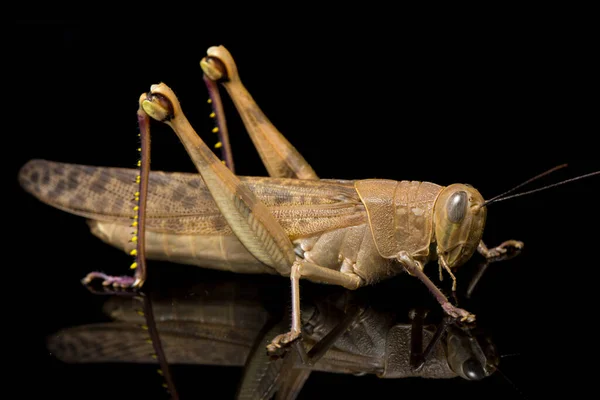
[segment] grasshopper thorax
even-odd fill
[[[434,217],[433,215],[435,237],[437,248],[437,253],[440,263],[445,262],[450,268],[459,266],[466,262],[474,253],[482,237],[486,218],[486,207],[482,207],[484,200],[481,194],[471,186],[463,184],[453,184],[443,189],[438,196],[434,208]]]

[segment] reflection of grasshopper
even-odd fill
[[[226,139],[224,116],[214,82],[221,81],[233,100],[271,177],[267,178],[240,178],[224,165],[195,133],[185,117],[173,92],[163,84],[152,86],[150,93],[142,95],[138,114],[142,133],[142,173],[121,169],[69,165],[36,160],[24,166],[20,174],[21,185],[41,200],[59,208],[91,219],[92,232],[108,243],[138,255],[136,277],[109,277],[100,273],[89,274],[87,281],[99,276],[108,285],[141,287],[146,277],[144,250],[148,257],[244,273],[269,273],[290,276],[292,285],[292,326],[290,331],[274,339],[268,350],[273,353],[298,338],[301,332],[299,278],[355,289],[407,271],[423,282],[450,316],[473,322],[475,316],[451,304],[446,297],[423,272],[424,264],[437,259],[441,273],[443,268],[453,277],[451,270],[467,261],[476,250],[488,258],[504,253],[510,248],[521,248],[522,243],[511,240],[489,251],[481,240],[486,214],[484,200],[477,190],[467,185],[456,184],[445,187],[426,182],[379,180],[320,180],[305,160],[274,127],[258,107],[240,81],[234,60],[224,47],[212,47],[201,63],[217,114],[218,128]],[[194,174],[149,172],[148,115],[172,126],[201,174]],[[139,200],[139,213],[133,224],[139,232],[137,249],[133,249],[130,223],[132,198]],[[137,193],[131,181],[141,183],[141,189]],[[225,160],[231,160],[230,151],[225,151]]]
[[[280,399],[295,398],[313,370],[349,374],[374,374],[383,378],[419,377],[441,379],[460,376],[466,379],[480,379],[494,372],[497,359],[493,345],[472,334],[472,330],[451,325],[445,335],[435,341],[421,368],[415,367],[423,348],[431,342],[436,330],[434,326],[423,324],[422,314],[415,312],[411,321],[398,319],[395,311],[383,311],[379,309],[381,301],[350,296],[351,292],[329,291],[324,295],[308,288],[303,298],[302,321],[304,331],[303,344],[312,358],[309,363],[299,361],[293,352],[283,359],[269,360],[260,342],[267,343],[273,335],[287,329],[287,323],[273,324],[260,302],[261,280],[235,281],[196,285],[190,290],[181,290],[149,295],[152,300],[156,324],[169,364],[192,364],[246,366],[238,394],[239,398],[270,398],[276,390]],[[104,310],[115,321],[65,329],[53,335],[48,342],[49,351],[63,361],[81,363],[120,362],[139,363],[155,363],[144,340],[147,333],[139,328],[144,322],[130,298],[115,296],[105,303]]]

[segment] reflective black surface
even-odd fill
[[[154,366],[118,364],[100,365],[68,365],[59,361],[46,349],[46,337],[64,328],[106,320],[101,307],[107,298],[91,295],[78,281],[90,270],[101,269],[113,274],[125,272],[131,258],[92,237],[84,220],[43,205],[19,189],[16,180],[17,169],[31,158],[95,165],[132,167],[136,164],[137,98],[153,84],[163,80],[175,90],[192,125],[209,140],[212,127],[198,63],[209,46],[224,43],[233,54],[244,82],[267,115],[323,177],[351,179],[370,178],[425,180],[445,185],[457,182],[470,183],[487,199],[548,168],[566,162],[572,165],[543,181],[550,182],[600,169],[589,118],[596,112],[586,96],[594,68],[584,47],[559,42],[550,34],[531,43],[532,32],[511,36],[495,34],[458,37],[383,35],[306,36],[279,46],[269,34],[228,35],[203,25],[159,31],[99,25],[22,23],[14,26],[16,75],[12,120],[22,125],[5,129],[5,152],[9,159],[9,241],[4,249],[19,261],[5,261],[11,273],[6,280],[12,324],[3,325],[19,337],[17,372],[55,395],[89,398],[165,398]],[[521,354],[500,360],[500,368],[528,398],[538,398],[562,389],[576,394],[591,385],[585,363],[595,361],[595,336],[589,325],[596,315],[597,240],[599,179],[593,178],[545,192],[490,206],[484,240],[491,247],[509,238],[525,242],[523,254],[507,262],[490,265],[470,301],[459,297],[460,305],[477,314],[479,326],[490,332],[500,354]],[[464,398],[518,398],[516,391],[497,374],[477,382],[461,380],[385,379],[313,372],[299,398],[327,398],[334,393],[347,399],[449,396]],[[232,398],[242,375],[242,367],[174,366],[173,373],[182,398]],[[403,276],[373,288],[393,308],[423,307],[438,310],[423,286],[412,277]],[[153,170],[192,171],[193,165],[169,129],[153,128]],[[266,174],[229,102],[226,109],[239,175]],[[150,261],[151,279],[168,281],[181,272],[218,286],[232,277],[227,274]],[[271,308],[282,310],[289,304],[288,279],[271,277]],[[477,255],[457,273],[459,294],[464,294],[481,258]],[[436,283],[437,268],[431,265],[426,270]],[[364,66],[365,54],[376,54],[374,62]],[[447,293],[451,285],[446,279],[442,285]]]

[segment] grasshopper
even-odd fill
[[[303,345],[310,349],[310,363],[301,362],[295,357],[271,360],[258,344],[269,341],[274,333],[286,330],[286,319],[278,324],[262,305],[260,291],[267,286],[258,277],[249,281],[231,278],[216,285],[212,282],[188,283],[177,289],[153,286],[145,296],[152,300],[156,324],[169,364],[237,366],[245,367],[237,398],[270,399],[276,390],[278,399],[295,398],[313,371],[359,375],[370,374],[387,379],[418,377],[433,379],[448,379],[458,377],[468,380],[478,380],[488,377],[496,370],[499,359],[494,344],[473,325],[466,327],[451,324],[445,329],[427,323],[423,310],[413,310],[408,314],[397,309],[392,312],[380,310],[385,302],[362,293],[334,290],[306,290],[303,297],[302,318],[304,332]],[[149,346],[143,346],[147,332],[138,327],[147,322],[138,310],[139,304],[123,293],[111,296],[102,309],[113,321],[89,324],[62,329],[48,337],[48,348],[55,357],[67,363],[156,363]],[[425,362],[418,366],[412,361],[422,356],[424,345],[430,350]]]
[[[524,247],[521,241],[509,240],[489,249],[482,240],[488,203],[509,198],[503,194],[486,202],[477,189],[465,184],[454,184],[446,187],[427,182],[370,179],[357,181],[320,179],[301,155],[270,122],[241,82],[234,59],[224,47],[210,47],[200,63],[213,101],[217,123],[215,130],[221,132],[225,163],[220,160],[190,126],[173,91],[164,84],[155,85],[140,97],[138,116],[141,133],[141,171],[73,165],[34,160],[25,165],[20,172],[20,182],[25,189],[41,200],[60,209],[88,218],[92,233],[111,245],[121,248],[135,256],[135,277],[113,277],[97,272],[90,273],[83,282],[99,278],[107,285],[140,288],[146,279],[145,257],[243,273],[279,274],[290,278],[292,293],[292,322],[290,331],[277,336],[267,347],[269,354],[278,354],[301,336],[300,297],[299,279],[341,286],[353,290],[407,272],[422,281],[450,317],[470,322],[475,321],[475,315],[453,305],[422,270],[429,261],[437,261],[441,278],[444,270],[453,278],[453,291],[457,284],[452,271],[469,260],[476,251],[490,259]],[[270,176],[266,178],[240,177],[234,174],[217,82],[222,84],[233,101]],[[149,119],[164,122],[175,131],[200,174],[149,172]],[[130,199],[140,203],[131,210]],[[141,184],[138,191],[131,182]],[[133,211],[137,213],[131,223]]]

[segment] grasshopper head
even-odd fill
[[[486,207],[482,207],[484,200],[480,193],[471,186],[462,184],[453,184],[443,189],[436,201],[434,208],[434,225],[438,256],[442,258],[450,268],[460,266],[470,258],[477,248],[483,233],[486,217]]]
[[[448,362],[451,369],[458,375],[467,380],[480,380],[491,375],[496,370],[499,363],[499,358],[495,346],[488,336],[479,331],[470,329],[460,329],[452,325],[448,331],[446,339]]]

